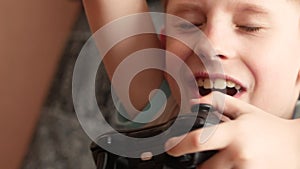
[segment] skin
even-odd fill
[[[238,97],[231,97],[215,91],[209,95],[191,100],[192,104],[201,103],[210,103],[218,109],[224,108],[224,114],[231,119],[226,122],[218,125],[217,129],[205,143],[201,143],[200,136],[204,129],[195,130],[184,137],[172,138],[166,144],[166,148],[171,155],[178,156],[188,153],[210,150],[220,150],[217,154],[201,165],[199,168],[220,169],[234,168],[249,169],[264,169],[299,168],[300,146],[300,120],[290,120],[300,89],[300,77],[299,73],[300,67],[300,18],[299,1],[287,0],[204,0],[171,0],[167,5],[167,12],[181,17],[197,25],[205,34],[219,55],[226,74],[238,80],[246,86],[246,91]],[[124,1],[113,0],[109,1],[105,0],[84,0],[85,9],[93,32],[113,20],[128,14],[147,11],[145,1],[128,0]],[[140,36],[141,39],[129,39],[117,45],[104,61],[107,70],[110,78],[118,65],[129,53],[146,48],[158,47],[156,36],[146,37],[149,41],[145,41],[145,37]],[[148,92],[161,84],[162,73],[150,71],[140,75],[141,76],[131,83],[137,94],[131,93],[130,98],[137,109],[141,110],[148,101]],[[167,50],[184,60],[194,73],[205,71],[198,57],[188,48],[178,41],[168,38],[164,42]],[[238,9],[244,6],[244,2],[264,7],[264,15],[251,12],[243,12]],[[170,85],[172,92],[178,103],[180,102],[178,90],[173,80],[166,76]],[[197,10],[189,10],[184,13],[178,13],[178,8],[184,4],[192,4]],[[212,101],[212,95],[226,97],[224,106],[220,103]],[[182,141],[174,147],[178,140]],[[127,52],[118,53],[119,50]],[[153,78],[158,80],[153,83]],[[146,84],[153,84],[152,87]]]
[[[246,86],[246,91],[238,97],[225,96],[224,112],[231,120],[219,125],[216,131],[206,143],[200,143],[200,136],[204,129],[197,130],[188,134],[180,143],[167,152],[172,155],[177,156],[189,153],[217,149],[221,151],[203,164],[199,168],[221,169],[228,168],[300,168],[297,158],[300,154],[299,149],[299,136],[297,132],[299,120],[288,120],[292,116],[295,103],[299,95],[300,83],[299,71],[300,67],[300,20],[299,7],[294,1],[278,0],[272,0],[271,4],[269,0],[248,0],[247,4],[241,0],[224,0],[220,1],[202,0],[173,0],[168,2],[167,12],[181,17],[193,23],[203,31],[220,57],[226,75],[233,77]],[[194,73],[206,71],[200,61],[194,53],[180,42],[168,37],[166,41],[166,48],[185,61]],[[192,100],[193,103],[210,103],[221,110],[223,106],[219,103],[212,102],[212,95],[224,95],[216,91],[207,96]],[[177,101],[180,102],[178,90],[175,82],[167,76],[168,81]],[[166,146],[167,150],[176,144],[182,137],[170,139]],[[254,10],[244,11],[247,6],[260,6]],[[186,3],[190,5],[187,10],[181,10]]]
[[[117,0],[83,0],[84,6],[91,30],[95,33],[99,29],[111,22],[124,16],[148,11],[147,5],[146,1],[140,0],[142,1],[130,0],[123,1]],[[138,74],[131,82],[129,94],[130,100],[130,104],[126,94],[125,96],[121,94],[124,89],[124,86],[117,84],[113,84],[116,93],[118,93],[118,97],[121,99],[124,106],[127,111],[133,117],[141,110],[146,106],[149,100],[149,93],[154,89],[159,88],[159,87],[163,80],[163,72],[156,70],[147,70]],[[115,70],[122,61],[129,55],[134,52],[145,49],[150,48],[160,48],[161,45],[156,35],[147,34],[149,35],[144,35],[134,36],[126,39],[122,41],[113,47],[104,58],[103,61],[108,75],[111,80]],[[150,16],[148,20],[143,20],[143,22],[147,23],[150,29],[153,27]],[[127,29],[134,29],[138,26],[134,25],[126,25]],[[98,40],[102,43],[106,43],[102,38]],[[134,107],[134,110],[129,106],[131,103]],[[161,62],[161,60],[158,60],[154,62]],[[112,31],[111,34],[115,34]],[[139,87],[143,85],[143,88]]]
[[[272,1],[272,6],[267,0],[263,1],[257,0],[246,1],[250,4],[255,4],[264,7],[267,13],[260,14],[249,10],[249,12],[242,11],[245,6],[241,1],[235,1],[229,0],[220,2],[216,1],[195,0],[191,1],[175,0],[168,3],[167,12],[181,17],[197,25],[204,32],[211,43],[217,54],[221,55],[221,61],[225,74],[230,76],[236,79],[246,86],[246,91],[239,99],[280,117],[289,118],[291,117],[295,102],[299,95],[299,59],[300,53],[299,49],[300,41],[299,14],[293,3],[288,3],[284,0]],[[205,71],[200,61],[194,53],[189,49],[176,40],[169,38],[167,41],[167,50],[172,52],[185,61],[194,73]],[[183,8],[183,4],[189,4],[195,6],[195,11],[190,9],[183,12],[178,12]],[[173,93],[178,97],[178,92],[172,80],[168,79]],[[249,29],[260,29],[253,31]]]

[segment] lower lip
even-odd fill
[[[231,97],[239,98],[244,94],[247,92],[244,90],[241,91],[237,93],[233,96]]]

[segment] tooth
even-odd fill
[[[236,85],[235,87],[238,91],[239,89],[240,91],[241,87],[240,85]]]
[[[222,79],[216,79],[214,82],[214,88],[217,89],[225,89],[226,87],[226,81]]]
[[[213,84],[211,80],[209,79],[205,79],[204,82],[204,86],[203,84],[204,88],[205,89],[211,89],[213,86]]]
[[[197,83],[199,87],[205,86],[204,85],[203,79],[198,79]]]
[[[236,84],[235,83],[231,81],[227,81],[227,87],[232,88],[236,86]]]

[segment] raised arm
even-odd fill
[[[106,24],[114,20],[127,15],[139,13],[148,11],[147,4],[145,0],[83,0],[84,6],[88,19],[91,30],[95,32]],[[153,48],[161,48],[160,42],[156,35],[144,34],[145,35],[140,35],[129,38],[114,46],[110,51],[104,58],[103,61],[110,80],[112,79],[114,72],[120,63],[129,55],[134,52],[142,49]],[[149,94],[153,89],[158,88],[163,80],[163,72],[156,70],[151,69],[142,72],[137,75],[131,82],[129,93],[130,98],[133,105],[136,109],[141,110],[146,106],[149,100]],[[121,100],[125,107],[127,110],[126,101],[125,105],[122,100],[123,96],[118,93],[118,90],[122,90],[122,84],[113,84],[114,88],[117,90],[117,94]],[[130,25],[134,28],[139,27],[139,24],[149,24],[152,29],[154,30],[151,20],[149,16],[149,20],[144,20],[143,23],[137,23],[137,25]],[[137,111],[131,115],[136,115]],[[162,60],[157,60],[157,62],[161,62]]]

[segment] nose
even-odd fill
[[[233,27],[224,16],[222,18],[222,16],[217,18],[217,17],[209,19],[208,17],[207,22],[205,25],[202,29],[203,32],[206,36],[215,53],[212,57],[217,57],[224,60],[227,59],[234,57],[234,49],[235,49],[233,45],[235,40],[234,41],[234,36],[232,27]]]
[[[217,57],[221,59],[227,59],[227,56],[226,56],[222,54],[216,54],[216,58]]]

